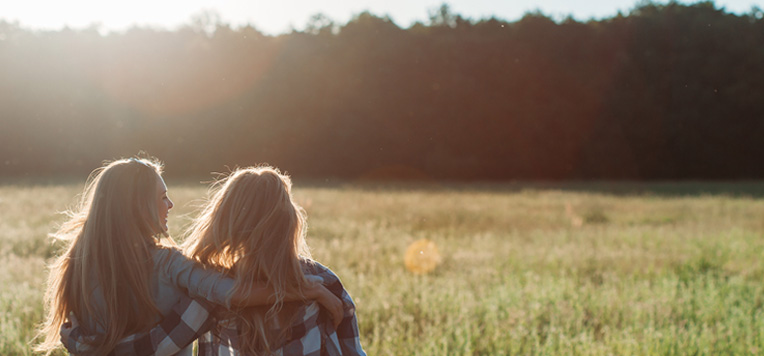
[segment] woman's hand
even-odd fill
[[[284,301],[315,300],[331,314],[335,328],[337,327],[344,317],[344,303],[319,282],[323,279],[309,278],[307,285],[303,288],[304,294],[300,295],[296,293],[286,293]],[[263,287],[254,285],[248,290],[238,290],[231,296],[230,303],[233,306],[243,306],[266,305],[275,303],[274,292],[273,287]]]
[[[74,328],[78,328],[79,324],[77,319],[73,313],[70,313],[67,322],[63,323],[60,327],[60,338],[61,343],[67,347],[67,349],[75,345],[69,345],[69,339],[70,335]]]
[[[344,306],[341,300],[320,283],[310,283],[305,289],[305,296],[309,299],[315,300],[331,314],[335,329],[336,329],[344,317]]]

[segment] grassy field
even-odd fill
[[[370,355],[752,355],[764,353],[764,204],[762,184],[629,184],[390,186],[299,186],[295,194],[309,213],[309,241],[315,258],[335,270],[357,302],[362,344]],[[45,263],[61,249],[46,237],[63,218],[59,213],[74,201],[80,185],[16,185],[6,182],[0,186],[0,281],[0,355],[28,355],[35,326],[41,319]],[[403,260],[407,245],[424,237],[435,242],[444,259],[431,274],[415,275],[405,269]],[[176,204],[170,219],[170,230],[177,235],[189,221],[205,189],[201,186],[169,183],[169,192]]]

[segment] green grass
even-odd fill
[[[764,238],[764,205],[762,184],[618,184],[520,185],[299,186],[294,193],[309,213],[309,241],[315,258],[336,271],[357,303],[362,342],[369,355],[752,355],[764,353]],[[41,321],[45,262],[61,248],[45,237],[63,217],[55,214],[74,202],[79,185],[16,185],[0,184],[0,266],[5,272],[0,277],[0,355],[29,355],[34,325]],[[407,245],[423,237],[436,242],[444,262],[429,275],[414,275],[405,269],[403,259]],[[205,188],[195,185],[175,185],[168,180],[170,194],[177,204],[171,213],[170,229],[177,235],[189,221]]]

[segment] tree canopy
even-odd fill
[[[401,28],[389,18],[363,12],[342,26],[318,13],[303,31],[268,37],[253,27],[232,28],[213,16],[200,16],[183,28],[174,31],[142,28],[103,35],[94,29],[39,32],[0,20],[0,175],[57,175],[87,172],[104,160],[146,151],[167,162],[170,174],[204,174],[231,166],[267,162],[305,177],[337,177],[347,179],[499,180],[566,179],[763,179],[764,95],[764,20],[758,7],[743,15],[729,14],[708,1],[693,4],[640,2],[628,14],[583,22],[570,18],[558,21],[535,11],[513,22],[494,18],[471,20],[454,13],[445,5],[430,12],[430,23]]]

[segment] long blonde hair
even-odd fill
[[[152,298],[149,286],[153,267],[151,250],[158,245],[154,237],[160,233],[165,234],[157,209],[157,189],[163,166],[156,159],[132,158],[114,161],[94,171],[89,177],[78,205],[68,212],[69,218],[52,236],[69,242],[66,251],[51,265],[46,295],[47,317],[38,334],[41,341],[35,349],[49,354],[59,346],[59,328],[71,312],[80,320],[83,333],[98,335],[91,346],[92,355],[103,355],[111,351],[120,339],[127,335],[142,331],[153,325],[159,312]],[[105,311],[96,307],[99,296]]]
[[[238,169],[212,186],[210,199],[192,225],[184,246],[187,254],[201,263],[229,273],[236,280],[236,290],[248,290],[257,282],[266,284],[274,289],[276,303],[269,308],[246,308],[237,312],[236,316],[239,326],[242,351],[249,354],[263,352],[270,353],[284,335],[285,330],[275,335],[269,332],[268,325],[273,325],[274,320],[285,319],[284,315],[279,316],[286,292],[304,296],[303,289],[306,282],[300,261],[310,262],[310,253],[305,239],[306,227],[306,216],[304,211],[292,198],[290,178],[272,167],[262,166]]]

